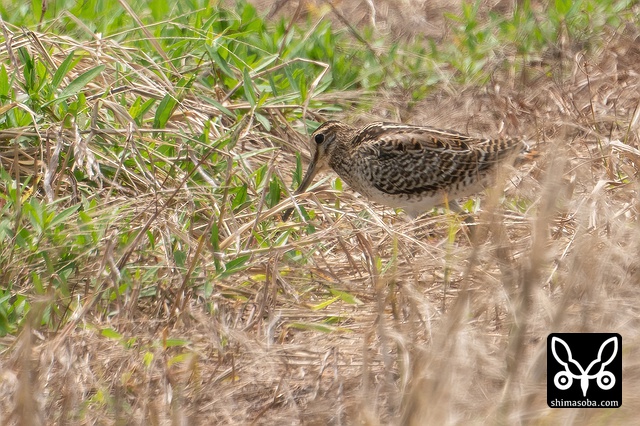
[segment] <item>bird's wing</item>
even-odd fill
[[[479,139],[455,132],[423,127],[396,125],[385,125],[383,131],[376,133],[377,128],[369,132],[360,132],[360,135],[368,136],[368,140],[362,140],[355,148],[354,157],[355,165],[378,190],[392,194],[405,194],[430,193],[448,189],[457,183],[466,180],[478,180],[479,175],[485,175],[500,161],[522,149],[522,142],[510,140],[501,140]]]

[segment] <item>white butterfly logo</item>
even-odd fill
[[[579,379],[584,398],[585,397],[589,386],[589,379],[596,379],[597,385],[603,390],[609,390],[615,385],[616,381],[615,376],[610,372],[604,370],[614,359],[618,350],[618,341],[616,337],[612,337],[603,342],[598,352],[597,358],[585,369],[573,358],[572,353],[566,342],[559,338],[554,336],[551,343],[552,352],[557,362],[566,369],[557,373],[554,378],[554,383],[557,388],[561,390],[565,390],[571,387],[573,383],[573,379]],[[602,361],[604,348],[611,343],[613,344],[613,353],[607,361]],[[557,345],[562,345],[568,355],[568,361],[562,361],[556,350]],[[570,371],[569,367],[569,363],[575,365],[581,374],[575,374]],[[589,374],[592,368],[599,363],[601,363],[600,368],[595,374]]]

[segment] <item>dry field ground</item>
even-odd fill
[[[234,213],[217,208],[195,208],[193,198],[211,199],[207,187],[181,189],[182,179],[129,175],[132,186],[102,196],[105,205],[119,209],[81,273],[99,280],[77,279],[73,312],[56,330],[38,325],[38,303],[19,331],[0,338],[0,424],[412,424],[636,424],[640,410],[640,242],[638,176],[640,165],[640,27],[629,25],[609,34],[601,48],[587,54],[568,41],[517,72],[498,67],[485,86],[443,84],[440,90],[416,101],[402,89],[371,92],[322,93],[324,103],[342,103],[344,110],[308,112],[357,124],[380,119],[454,129],[474,134],[525,137],[539,154],[532,162],[503,174],[501,184],[472,199],[476,223],[472,232],[452,214],[430,214],[411,222],[400,212],[373,205],[345,187],[343,193],[332,184],[336,175],[324,173],[312,194],[297,201],[315,213],[307,224],[299,217],[282,224],[276,216],[294,201],[285,197],[278,206]],[[546,402],[546,338],[550,332],[606,332],[623,335],[623,405],[617,409],[549,409]],[[438,43],[450,35],[442,13],[459,10],[457,2],[377,1],[341,1],[325,16],[339,27],[350,25],[354,34],[372,23],[389,40],[407,40],[421,33]],[[268,172],[290,184],[298,150],[307,166],[306,141],[299,123],[291,125],[274,109],[269,131],[255,122],[236,131],[237,142],[226,154],[244,158],[238,167],[253,170],[268,163]],[[140,287],[106,302],[98,297],[118,282],[117,270],[133,266],[160,266],[162,279],[151,298]],[[188,113],[172,116],[168,127],[183,134],[202,133],[215,109],[187,96],[183,101]],[[297,2],[279,1],[275,9],[270,2],[254,2],[274,21],[292,15],[303,25],[314,2],[297,11]],[[155,232],[155,256],[138,248],[141,243],[118,243],[122,226]],[[250,257],[249,266],[225,275],[214,274],[224,248]],[[97,60],[105,55],[127,57],[126,49],[89,42],[79,45]],[[263,246],[255,239],[295,229],[281,246]],[[219,230],[218,251],[199,237],[210,229],[210,216]],[[188,259],[182,268],[160,247],[179,245]],[[20,41],[37,54],[36,39],[49,48],[57,41],[42,34]],[[512,2],[482,2],[482,10],[509,10]],[[29,274],[3,265],[13,278]],[[162,180],[162,190],[150,190],[152,179]],[[221,134],[232,126],[221,121],[215,131]],[[188,219],[200,225],[185,230],[181,223]],[[133,138],[144,142],[151,133],[134,133]],[[57,191],[71,191],[72,185],[62,184]],[[285,254],[297,248],[298,260]],[[167,243],[177,233],[180,243]],[[157,84],[149,70],[149,85]]]

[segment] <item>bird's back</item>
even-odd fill
[[[425,210],[436,204],[445,194],[452,199],[469,195],[482,190],[499,165],[525,151],[529,147],[521,141],[510,139],[481,139],[455,132],[426,127],[387,123],[374,123],[361,128],[350,143],[345,146],[345,152],[330,161],[331,167],[355,190],[376,201],[396,207],[407,207],[407,203],[423,205]]]

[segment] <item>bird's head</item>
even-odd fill
[[[310,143],[311,161],[304,177],[299,187],[296,191],[297,194],[305,192],[315,176],[318,172],[328,167],[331,159],[334,155],[338,155],[339,147],[347,143],[352,139],[355,129],[349,125],[336,121],[327,121],[319,126],[312,134]]]

